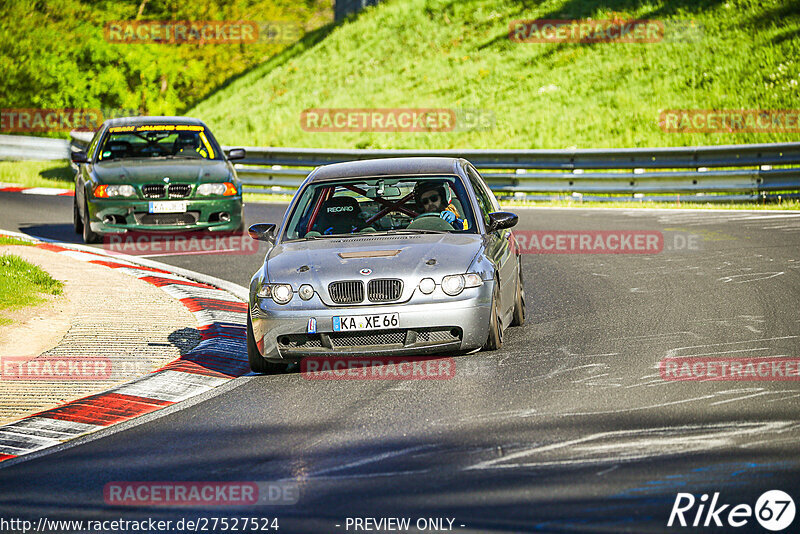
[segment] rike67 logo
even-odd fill
[[[667,523],[667,527],[721,527],[725,526],[737,528],[750,524],[753,518],[766,530],[775,532],[784,530],[791,525],[795,517],[796,511],[795,504],[791,496],[781,490],[771,490],[762,494],[757,500],[753,508],[748,504],[737,504],[721,503],[720,492],[715,492],[709,501],[709,494],[704,494],[698,498],[689,493],[678,493],[675,500]],[[752,527],[747,530],[752,532]]]

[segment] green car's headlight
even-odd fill
[[[230,182],[224,182],[222,183],[208,183],[200,184],[197,188],[197,194],[200,196],[209,196],[213,195],[220,196],[231,196],[237,194],[236,186]]]
[[[99,185],[94,188],[94,196],[98,198],[129,197],[135,196],[136,192],[133,186],[126,184],[119,184],[115,185]]]

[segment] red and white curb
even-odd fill
[[[36,414],[0,427],[0,462],[60,444],[64,442],[166,407],[206,392],[250,371],[246,351],[246,322],[247,304],[229,292],[209,284],[198,282],[163,269],[145,266],[119,257],[70,248],[61,244],[39,243],[38,247],[79,260],[112,268],[157,286],[171,296],[177,299],[193,313],[198,322],[201,335],[201,342],[190,351],[156,371],[136,380],[101,393],[88,396]]]
[[[70,189],[39,187],[24,187],[12,184],[0,183],[0,192],[19,192],[23,194],[55,196],[74,196],[74,191]]]

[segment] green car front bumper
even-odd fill
[[[93,232],[104,234],[117,234],[132,231],[148,232],[169,231],[208,231],[231,232],[240,230],[243,226],[243,204],[241,195],[226,197],[181,199],[186,203],[186,211],[179,213],[150,213],[150,202],[160,202],[135,199],[105,199],[91,198],[87,200],[90,226]]]

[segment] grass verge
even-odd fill
[[[27,246],[31,246],[34,244],[33,242],[8,236],[0,235],[0,246],[11,245]]]
[[[42,187],[72,189],[74,185],[74,172],[66,161],[1,161],[0,166],[0,183],[16,184],[22,187]]]
[[[63,291],[63,282],[54,279],[46,272],[37,266],[30,263],[17,256],[8,253],[0,255],[0,311],[17,309],[22,307],[35,305],[44,301],[43,295],[60,295]],[[0,326],[12,322],[6,317],[0,316]]]

